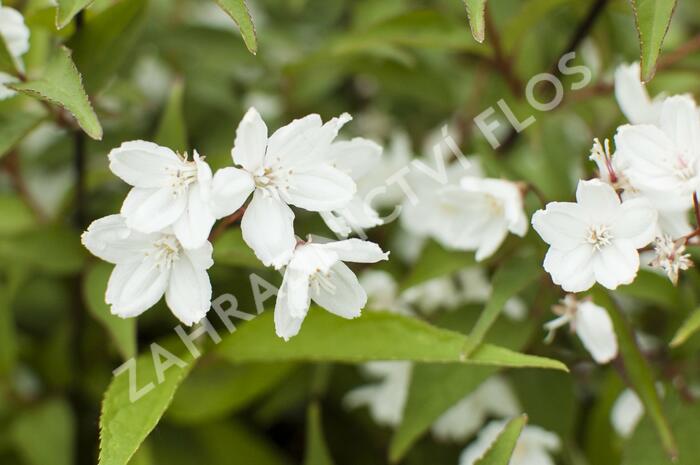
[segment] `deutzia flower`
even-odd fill
[[[355,138],[349,141],[341,141],[331,144],[328,160],[333,166],[348,174],[357,184],[357,192],[350,202],[342,208],[330,211],[320,212],[325,223],[331,230],[340,236],[346,237],[353,231],[360,233],[365,230],[382,224],[383,222],[368,200],[372,187],[362,182],[367,173],[379,165],[382,152],[381,146],[367,139]]]
[[[367,296],[354,273],[342,262],[373,263],[388,259],[388,253],[383,252],[377,244],[357,239],[349,239],[341,241],[322,243],[309,242],[298,244],[294,250],[284,272],[283,280],[276,299],[274,319],[277,335],[287,340],[298,333],[309,308],[311,300],[332,313],[345,318],[354,318],[360,315],[361,310],[366,304]]]
[[[662,268],[666,273],[668,277],[675,286],[677,284],[680,271],[689,269],[693,264],[690,258],[690,254],[685,253],[685,239],[682,238],[677,241],[673,241],[668,235],[655,238],[654,247],[655,256],[651,264],[652,266]]]
[[[625,389],[615,401],[611,410],[610,419],[614,429],[623,438],[629,438],[644,414],[644,407],[641,401],[635,392],[630,389]]]
[[[26,53],[29,49],[29,42],[30,32],[25,23],[22,14],[10,7],[3,7],[0,1],[0,35],[4,41],[10,54],[15,60],[16,63],[22,70],[23,66],[20,57]],[[3,85],[18,81],[15,77],[5,73],[0,73],[0,101],[14,96],[17,93]]]
[[[111,312],[123,318],[137,316],[157,303],[164,294],[167,305],[178,319],[189,326],[202,319],[210,308],[212,290],[206,270],[213,265],[211,244],[207,241],[196,249],[185,249],[174,234],[169,230],[152,233],[142,233],[129,228],[121,215],[111,215],[94,221],[82,235],[82,243],[94,255],[116,265],[110,277],[106,292],[106,302],[111,305]]]
[[[252,192],[253,197],[243,216],[241,226],[244,239],[264,265],[279,269],[291,259],[296,243],[293,228],[294,214],[288,205],[293,205],[311,211],[329,211],[342,208],[350,202],[356,191],[356,185],[352,178],[327,162],[330,147],[340,128],[351,119],[349,115],[344,114],[323,124],[319,116],[314,114],[296,120],[276,131],[268,138],[268,129],[257,110],[250,108],[237,128],[232,157],[241,168],[230,167],[219,170],[213,182],[215,210],[223,215],[233,213],[242,205]]]
[[[212,172],[208,165],[195,151],[193,160],[188,160],[187,155],[181,156],[170,149],[151,142],[137,140],[124,143],[109,153],[110,169],[115,174],[133,187],[124,201],[121,211],[128,227],[146,233],[154,233],[170,226],[179,242],[186,248],[199,248],[205,243],[213,225],[217,216],[210,206],[212,195]]]
[[[694,101],[689,96],[674,96],[666,99],[662,105],[659,125],[625,125],[620,127],[615,135],[616,155],[625,167],[625,174],[632,184],[641,189],[653,189],[672,196],[682,196],[688,205],[692,195],[700,186],[700,117]]]
[[[630,123],[635,124],[655,124],[658,122],[663,100],[663,96],[657,96],[652,100],[640,78],[641,75],[639,61],[631,64],[622,64],[616,69],[614,79],[614,87],[616,99],[620,108]]]
[[[537,426],[525,425],[519,437],[510,459],[509,465],[556,465],[551,455],[562,447],[558,436]],[[481,430],[476,440],[471,443],[462,453],[460,457],[459,465],[474,465],[487,452],[506,426],[506,421],[493,421]]]
[[[560,305],[553,306],[553,312],[560,317],[545,324],[545,329],[549,332],[546,338],[547,342],[552,340],[557,329],[563,326],[569,325],[571,331],[576,333],[578,337],[597,363],[604,364],[616,357],[618,350],[618,346],[612,322],[606,310],[589,300],[578,302],[574,296],[569,294],[562,300]]]
[[[504,418],[514,416],[520,413],[521,409],[517,400],[510,387],[501,376],[493,376],[485,381],[472,393],[461,400],[440,416],[432,426],[431,430],[434,436],[440,440],[461,441],[473,435],[483,425],[485,420],[490,417]]]
[[[376,362],[369,362],[362,365],[362,370],[372,377],[380,379],[377,383],[356,388],[349,392],[344,399],[345,405],[350,408],[355,408],[367,405],[371,416],[377,424],[388,426],[396,426],[401,422],[404,407],[407,397],[413,363],[404,361],[378,361]]]
[[[635,279],[639,266],[638,250],[653,240],[656,228],[657,212],[646,198],[635,198],[621,202],[614,189],[609,185],[597,179],[579,182],[576,194],[577,203],[553,202],[547,204],[546,209],[537,211],[532,218],[533,227],[550,246],[544,261],[544,269],[551,275],[553,282],[569,292],[581,292],[590,288],[596,281],[609,289],[614,289],[621,284],[629,284]]]

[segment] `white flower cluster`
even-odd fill
[[[29,42],[30,32],[25,24],[23,15],[11,7],[3,7],[0,1],[0,36],[4,42],[7,49],[19,68],[23,69],[23,63],[21,58],[29,49]],[[17,93],[4,85],[17,82],[15,77],[6,73],[0,72],[0,102],[13,96]]]
[[[343,262],[375,263],[388,257],[377,244],[357,239],[330,242],[303,241],[295,236],[293,224],[295,215],[289,205],[345,219],[346,207],[356,202],[356,184],[352,176],[359,174],[341,169],[364,158],[380,156],[381,147],[365,139],[335,142],[338,131],[351,118],[346,113],[323,124],[318,115],[312,114],[284,126],[268,137],[268,129],[255,108],[250,108],[237,129],[232,155],[235,167],[225,167],[213,173],[204,159],[195,151],[192,159],[150,142],[130,141],[111,151],[109,157],[112,172],[133,187],[124,201],[120,213],[96,220],[83,235],[83,243],[94,255],[116,265],[108,284],[106,299],[113,313],[122,317],[133,317],[151,307],[165,294],[166,302],[177,318],[189,325],[201,320],[209,310],[212,290],[206,270],[213,265],[212,246],[208,239],[215,221],[243,209],[241,224],[243,238],[263,264],[285,272],[275,307],[276,334],[287,339],[297,334],[313,299],[318,305],[345,318],[357,317],[368,298],[355,275]],[[244,203],[252,193],[252,199],[245,208]]]

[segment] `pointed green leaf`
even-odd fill
[[[512,456],[521,433],[527,422],[527,415],[522,415],[510,420],[486,453],[479,459],[475,463],[475,465],[508,465]]]
[[[8,73],[12,75],[18,75],[19,65],[15,57],[10,53],[5,40],[2,34],[0,34],[0,72]]]
[[[161,355],[154,356],[152,350],[135,359],[130,359],[133,364],[133,370],[126,369],[114,377],[104,396],[100,420],[100,440],[99,465],[126,465],[148,435],[153,430],[171,402],[178,387],[193,365],[191,356],[186,356],[170,351],[171,355],[179,358],[175,365],[166,366],[170,360]],[[151,389],[134,399],[130,399],[130,389],[140,390],[148,387]],[[163,368],[161,381],[158,380],[155,361],[156,356]],[[175,341],[177,347],[181,347],[181,341]]]
[[[61,47],[53,57],[41,79],[9,85],[12,89],[36,97],[66,109],[74,116],[82,129],[91,137],[98,140],[102,138],[103,131],[82,84],[82,78],[71,58],[71,51],[65,47]]]
[[[459,333],[438,328],[413,318],[381,312],[365,312],[362,316],[352,320],[343,319],[318,308],[312,308],[307,317],[299,334],[287,342],[275,335],[272,311],[268,311],[242,326],[234,333],[226,337],[216,350],[223,357],[233,362],[276,361],[289,360],[357,363],[374,360],[409,360],[421,362],[452,362],[494,366],[547,368],[567,371],[566,366],[555,360],[520,353],[485,343],[475,351],[470,359],[466,360],[462,357],[461,350],[468,337]]]
[[[103,325],[111,337],[117,348],[125,360],[134,356],[136,352],[136,320],[121,318],[111,313],[109,305],[105,301],[105,291],[113,268],[109,263],[100,262],[92,266],[85,276],[83,286],[83,297],[91,314]]]
[[[216,2],[234,21],[237,25],[246,46],[251,53],[256,54],[257,52],[257,41],[255,29],[252,19],[247,6],[245,0],[216,0]]]
[[[595,287],[591,293],[595,302],[607,309],[612,321],[618,341],[620,355],[624,364],[625,371],[631,385],[641,400],[647,413],[653,420],[662,444],[670,458],[677,457],[677,448],[673,433],[663,410],[656,388],[653,374],[646,360],[639,349],[633,334],[625,318],[615,306],[609,295],[599,287]]]
[[[641,78],[645,83],[652,79],[655,73],[657,60],[659,56],[662,45],[670,24],[671,18],[676,5],[676,0],[630,0],[634,11],[636,26],[638,33],[640,45],[641,67]]]
[[[75,15],[91,4],[95,0],[57,0],[56,23],[56,28],[61,29],[68,25]]]
[[[484,41],[485,35],[485,12],[486,0],[464,0],[469,20],[470,26],[474,39],[480,43]]]
[[[488,331],[497,319],[508,300],[523,290],[541,275],[541,266],[533,257],[511,259],[500,267],[493,277],[492,292],[487,304],[469,335],[469,339],[465,345],[463,355],[468,358],[484,339]]]
[[[0,114],[0,159],[6,154],[16,145],[43,120],[46,116],[21,111],[17,111],[10,114]]]
[[[671,347],[678,347],[684,343],[694,334],[700,329],[700,309],[695,309],[676,332],[670,344]]]
[[[314,402],[309,407],[307,413],[306,448],[304,461],[304,465],[333,465],[333,461],[327,448],[323,432],[319,403]]]
[[[171,92],[160,121],[154,140],[157,144],[168,147],[177,152],[183,154],[188,150],[187,131],[184,116],[183,105],[184,85],[181,80],[176,80],[172,87]]]
[[[477,388],[480,384],[497,371],[496,367],[483,367],[454,365],[420,364],[413,367],[410,385],[401,423],[396,430],[390,443],[389,456],[392,463],[400,460],[420,436],[425,433],[438,418],[453,405]]]
[[[74,52],[75,63],[83,74],[85,87],[89,95],[94,95],[102,89],[114,76],[140,37],[141,27],[145,19],[144,12],[149,1],[143,0],[122,0],[89,19],[77,33],[69,40],[68,45]]]

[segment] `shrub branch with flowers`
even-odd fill
[[[700,285],[696,268],[700,233],[700,110],[696,104],[700,19],[697,1],[552,1],[480,0],[396,1],[162,0],[8,1],[0,6],[0,375],[0,463],[29,464],[288,464],[631,465],[696,464],[700,455],[700,373],[697,369]]]

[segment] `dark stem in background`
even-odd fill
[[[86,205],[85,184],[85,163],[86,165],[85,150],[86,142],[85,133],[80,129],[75,129],[73,137],[74,141],[74,153],[75,187],[75,223],[78,228],[83,229],[86,227],[86,214],[85,209]]]
[[[575,51],[583,40],[587,37],[590,31],[606,5],[608,0],[595,0],[589,9],[586,15],[575,30],[563,51],[556,56],[552,65],[550,68],[549,73],[557,77],[561,77],[561,72],[558,67],[559,59],[566,54]],[[511,128],[510,133],[503,143],[497,150],[497,152],[506,152],[511,148],[518,138],[520,133]]]
[[[523,96],[523,85],[518,78],[512,67],[513,60],[504,53],[501,42],[499,32],[495,27],[487,5],[487,10],[485,16],[485,21],[486,33],[492,45],[494,52],[493,64],[500,71],[514,96],[519,97]]]

